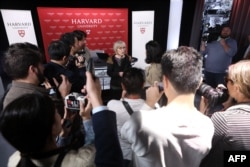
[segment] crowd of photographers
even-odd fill
[[[9,166],[95,166],[106,167],[153,166],[157,167],[166,166],[190,167],[207,166],[223,166],[223,154],[225,150],[238,150],[242,151],[250,149],[250,121],[249,117],[250,111],[250,60],[242,60],[228,67],[228,72],[225,78],[224,85],[219,85],[215,88],[203,81],[202,74],[203,56],[192,47],[182,46],[164,53],[161,59],[162,83],[163,91],[156,82],[145,90],[145,99],[141,98],[145,78],[142,74],[142,70],[132,67],[125,70],[122,79],[122,103],[118,100],[111,101],[108,106],[103,105],[100,82],[94,75],[94,70],[89,51],[86,45],[86,33],[77,30],[73,32],[63,34],[59,40],[51,42],[48,51],[51,61],[44,66],[43,57],[38,47],[28,43],[19,43],[11,44],[5,54],[3,63],[5,72],[13,79],[10,89],[5,94],[3,100],[3,107],[0,118],[0,130],[6,140],[18,150],[9,159]],[[136,112],[133,106],[131,115],[123,101],[138,102]],[[164,93],[168,105],[155,106]],[[123,112],[116,111],[114,104],[118,105]],[[118,124],[125,116],[122,125]],[[138,90],[134,87],[137,83]],[[127,144],[121,145],[121,141]],[[224,51],[229,52],[230,48]]]
[[[85,61],[89,62],[90,57],[84,56],[78,54],[87,54],[86,50],[83,52],[84,47],[80,48],[79,40],[74,33],[66,33],[62,35],[60,40],[51,42],[48,49],[51,61],[44,66],[43,61],[43,56],[37,46],[29,43],[17,43],[11,44],[4,56],[3,64],[5,72],[13,79],[10,87],[6,92],[3,98],[3,110],[1,113],[1,132],[10,144],[14,146],[17,150],[9,159],[8,166],[72,166],[112,166],[120,166],[122,163],[122,156],[120,146],[117,135],[115,113],[107,109],[107,107],[102,105],[101,93],[101,89],[99,81],[92,78],[93,71],[89,68],[87,73]],[[76,69],[80,69],[84,78],[79,77]],[[81,86],[76,85],[75,79],[81,79]],[[87,94],[89,98],[82,98]],[[82,40],[86,42],[85,35]],[[77,97],[80,93],[85,95]],[[74,57],[69,60],[69,56]],[[79,48],[81,52],[78,52]]]

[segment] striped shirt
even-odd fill
[[[224,112],[217,112],[212,115],[211,119],[214,125],[215,131],[213,138],[212,144],[212,148],[208,155],[206,156],[201,165],[202,167],[207,166],[211,166],[216,167],[223,166],[223,156],[224,150],[231,150],[229,151],[236,150],[241,151],[250,150],[250,104],[244,103],[246,104],[238,104],[229,108]]]

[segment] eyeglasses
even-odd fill
[[[230,81],[232,83],[234,83],[234,81],[227,76],[225,77],[224,78],[226,84]]]

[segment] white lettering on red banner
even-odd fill
[[[38,7],[37,9],[41,28],[46,59],[49,60],[47,54],[47,50],[49,43],[53,40],[59,39],[62,34],[66,32],[70,32],[74,30],[79,29],[84,31],[88,34],[87,39],[87,46],[92,50],[103,50],[110,55],[114,54],[113,49],[113,43],[117,40],[121,40],[125,41],[128,46],[128,9],[122,8],[118,9],[108,8],[103,9],[93,8],[52,8]]]

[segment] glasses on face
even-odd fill
[[[232,83],[234,83],[232,79],[231,79],[227,76],[225,77],[224,78],[226,84],[230,81]]]

